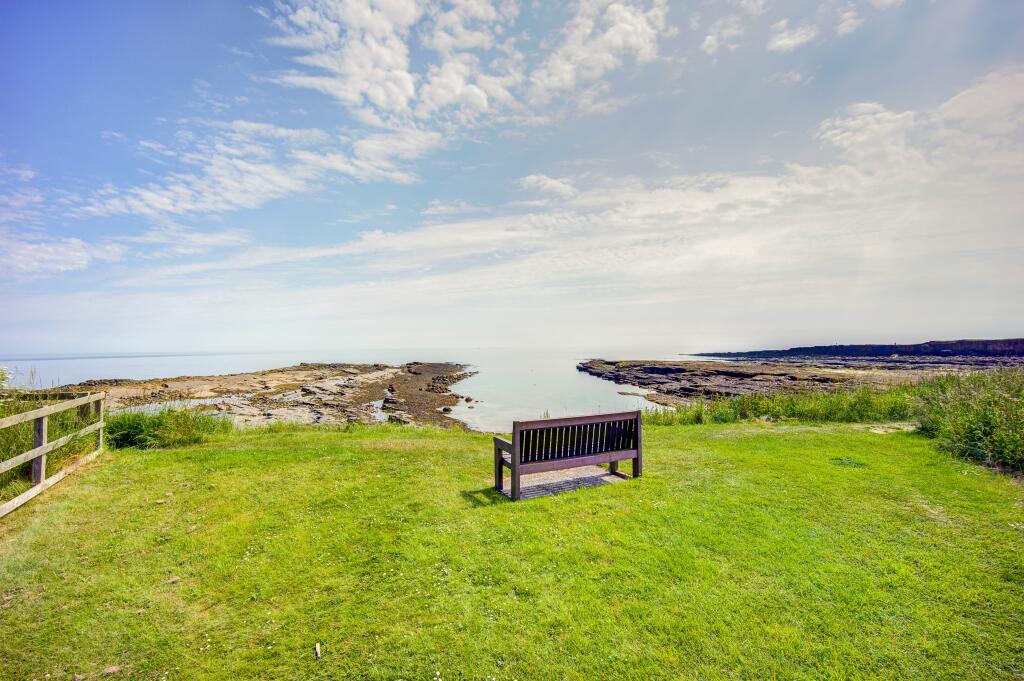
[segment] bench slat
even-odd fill
[[[521,464],[519,470],[521,474],[528,474],[595,464],[607,463],[635,458],[637,454],[636,450],[622,450],[589,455],[563,458],[526,464]]]
[[[616,419],[636,419],[637,412],[624,412],[586,416],[548,419],[540,419],[529,421],[521,421],[517,423],[522,431],[533,429],[548,428],[556,426],[598,423]]]

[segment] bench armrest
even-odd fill
[[[494,439],[494,443],[495,447],[510,454],[512,453],[512,443],[502,438],[495,436]]]

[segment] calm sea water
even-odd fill
[[[15,384],[37,387],[50,387],[93,379],[126,378],[151,378],[232,373],[274,368],[305,362],[338,362],[399,364],[411,361],[450,361],[468,365],[476,374],[452,387],[455,392],[472,397],[473,403],[460,402],[452,414],[474,428],[487,431],[508,431],[512,420],[562,416],[657,407],[639,395],[624,395],[620,392],[644,393],[642,389],[617,385],[576,371],[577,362],[590,358],[621,359],[669,359],[686,357],[668,348],[633,348],[595,348],[575,350],[469,349],[355,349],[327,352],[223,353],[88,355],[0,357],[0,364],[13,370]]]

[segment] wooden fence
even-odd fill
[[[0,462],[0,474],[31,461],[30,478],[33,486],[21,494],[0,505],[0,518],[6,515],[58,482],[78,468],[96,457],[102,449],[103,439],[105,393],[101,392],[78,397],[22,413],[0,418],[0,430],[29,421],[34,421],[34,440],[32,449]],[[46,477],[46,455],[78,438],[96,432],[98,436],[97,448],[50,476]],[[53,441],[48,441],[47,434],[48,416],[77,407],[83,419],[94,413],[98,418],[96,422]]]

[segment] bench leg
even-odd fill
[[[609,463],[609,473],[613,475],[618,475],[618,461],[613,461]]]
[[[521,499],[520,482],[520,476],[517,471],[513,471],[511,475],[511,497],[512,501],[517,501]]]
[[[503,463],[500,449],[495,445],[494,452],[494,484],[497,491],[501,492],[503,488]]]
[[[642,458],[638,456],[632,459],[633,465],[633,477],[636,478],[641,477],[642,473]]]

